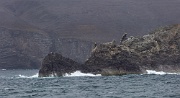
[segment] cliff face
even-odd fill
[[[93,43],[91,42],[75,39],[70,39],[72,38],[66,39],[54,39],[49,36],[46,32],[38,30],[29,31],[25,30],[20,30],[12,29],[1,27],[0,30],[0,68],[3,69],[3,68],[8,69],[26,69],[39,68],[41,64],[42,59],[51,51],[61,53],[66,57],[71,58],[76,61],[83,63],[88,57],[92,48]]]
[[[41,61],[41,58],[45,56],[43,55],[46,54],[49,52],[49,48],[47,47],[50,47],[52,43],[46,33],[39,31],[39,33],[30,31],[15,30],[11,29],[4,28],[0,28],[0,64],[0,68],[12,69],[25,68],[38,68]]]
[[[143,72],[148,69],[165,71],[166,72],[180,72],[180,25],[172,25],[174,26],[163,27],[165,28],[160,28],[157,30],[148,35],[146,35],[142,37],[137,38],[133,37],[128,38],[120,43],[121,44],[116,44],[115,41],[108,43],[97,45],[94,49],[90,58],[86,61],[85,65],[89,67],[91,70],[89,71],[95,72],[99,71],[99,73],[111,75],[115,74],[134,73]]]

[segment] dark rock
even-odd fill
[[[137,59],[138,57],[139,56],[135,53],[128,51],[126,47],[122,46],[116,46],[115,44],[111,43],[104,43],[106,44],[101,44],[96,47],[92,52],[92,54],[90,58],[85,62],[85,66],[88,67],[89,70],[88,71],[95,74],[108,75],[119,75],[130,74],[134,74],[141,73],[141,71],[138,65],[139,64]]]
[[[172,25],[174,26],[163,27],[165,28],[160,28],[157,30],[148,35],[139,38],[131,37],[126,40],[123,41],[120,45],[116,45],[111,42],[112,43],[109,43],[101,44],[95,47],[90,58],[86,61],[85,65],[91,70],[88,70],[95,73],[99,73],[103,75],[117,75],[133,73],[141,73],[148,69],[155,70],[159,70],[167,72],[180,72],[180,25]]]
[[[125,40],[127,39],[127,33],[125,33],[122,37],[120,43],[120,44]]]
[[[56,77],[62,76],[66,73],[71,73],[77,70],[80,70],[81,69],[81,65],[78,63],[68,58],[63,57],[61,54],[55,53],[51,53],[47,55],[44,59],[42,63],[41,69],[39,71],[39,77],[45,77],[54,76],[58,76]]]
[[[82,72],[87,73],[100,74],[105,76],[110,75],[116,75],[133,74],[137,74],[144,73],[146,69],[147,70],[153,70],[169,72],[180,72],[180,25],[172,25],[174,26],[170,26],[162,28],[161,28],[149,34],[139,38],[131,37],[127,39],[122,41],[121,44],[117,45],[114,41],[107,43],[99,44],[95,46],[90,57],[85,63],[86,64],[81,65],[75,62],[70,59],[62,57],[60,54],[50,54],[46,56],[42,64],[42,67],[39,72],[39,76],[42,77],[52,75],[57,76],[61,76],[66,73],[70,73],[74,71],[79,70]]]

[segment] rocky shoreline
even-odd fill
[[[134,37],[124,38],[127,36],[123,36],[123,37],[120,42],[112,41],[112,42],[95,45],[94,49],[92,51],[91,55],[88,59],[84,64],[80,64],[76,63],[75,66],[73,61],[65,60],[66,63],[64,63],[60,64],[61,60],[58,60],[56,57],[52,59],[45,59],[50,56],[52,55],[50,54],[44,58],[44,62],[43,60],[42,66],[39,72],[40,76],[40,77],[44,76],[48,76],[42,74],[47,74],[52,73],[51,69],[47,68],[44,70],[45,67],[50,66],[54,65],[49,63],[45,63],[46,61],[50,62],[56,60],[58,62],[56,66],[60,67],[59,68],[58,70],[52,70],[56,73],[61,73],[61,74],[57,76],[61,76],[66,73],[70,73],[74,71],[79,70],[86,73],[100,74],[104,76],[113,75],[135,74],[139,74],[144,73],[146,69],[153,70],[169,72],[180,72],[180,25],[178,24],[176,25],[169,26],[161,28],[160,28],[154,31],[149,34],[142,37]],[[44,73],[41,72],[43,71]]]

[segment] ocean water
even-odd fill
[[[138,75],[134,74],[130,75],[116,76],[102,76],[98,75],[96,76],[89,73],[87,74],[82,73],[79,71],[75,72],[70,75],[71,74],[66,74],[65,76],[57,78],[58,77],[38,78],[38,73],[37,75],[38,70],[7,70],[3,69],[1,70],[0,71],[0,98],[180,98],[180,74],[175,73],[155,72],[157,71],[147,70],[148,74],[144,74]]]

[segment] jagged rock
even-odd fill
[[[88,67],[89,70],[88,71],[95,74],[108,75],[117,75],[130,74],[141,73],[141,71],[138,65],[139,64],[136,58],[138,57],[138,55],[134,53],[129,51],[128,48],[127,48],[123,46],[117,46],[111,43],[104,43],[106,44],[101,44],[96,47],[96,48],[92,53],[91,57],[85,62],[85,66]]]
[[[45,77],[54,76],[58,76],[56,77],[62,76],[66,73],[71,73],[79,69],[80,69],[80,64],[68,58],[63,57],[61,54],[55,53],[51,53],[47,55],[44,59],[42,63],[41,69],[39,71],[39,77]]]
[[[162,28],[161,28],[149,34],[139,38],[131,37],[126,40],[125,40],[119,45],[115,45],[111,43],[107,43],[98,45],[93,51],[91,56],[85,63],[85,65],[90,69],[88,70],[95,73],[99,73],[103,75],[117,75],[133,73],[141,73],[148,69],[165,71],[168,72],[180,72],[180,25],[172,25],[174,26],[170,26]]]
[[[86,73],[100,74],[105,76],[110,75],[138,74],[143,73],[147,69],[151,70],[155,70],[159,71],[159,70],[167,72],[180,72],[180,25],[172,25],[174,26],[170,26],[162,28],[161,28],[149,34],[142,37],[137,38],[135,37],[131,37],[125,40],[120,44],[119,45],[114,42],[114,41],[107,43],[96,45],[92,51],[90,58],[84,63],[86,64],[81,65],[75,62],[70,59],[62,57],[61,55],[56,53],[54,54],[48,54],[43,61],[42,66],[42,67],[39,72],[39,76],[41,77],[53,75],[56,76],[61,76],[66,73],[70,73],[74,71],[79,70]]]
[[[180,25],[171,25],[173,26],[169,26],[162,28],[160,28],[151,33],[140,38],[135,38],[127,40],[122,44],[130,49],[129,50],[139,55],[139,61],[141,61],[140,66],[143,69],[149,69],[166,71],[171,72],[176,72],[180,71],[180,31]]]

